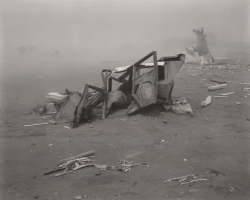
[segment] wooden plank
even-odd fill
[[[141,59],[133,65],[133,82],[132,95],[133,97],[139,105],[140,107],[144,107],[154,103],[156,103],[157,95],[158,72],[157,57],[156,52],[154,51],[152,52]],[[141,75],[140,74],[140,64],[146,60],[147,59],[151,57],[152,55],[153,57],[154,64],[154,68],[153,70],[148,72]],[[136,87],[137,89],[139,91],[136,91]]]
[[[77,105],[75,117],[73,121],[70,126],[72,127],[70,128],[74,128],[78,126],[79,124],[82,112],[82,110],[84,106],[88,92],[89,88],[89,85],[87,84],[85,84],[85,88],[81,99],[78,106]]]
[[[102,113],[102,119],[105,119],[106,117],[107,102],[107,94],[104,94],[103,100]],[[108,72],[106,69],[105,74],[104,81],[105,79],[104,83],[105,82],[104,86],[104,90],[107,91],[107,80]]]
[[[62,160],[58,162],[58,165],[68,161],[80,158],[91,156],[95,154],[95,151],[93,150],[79,154],[78,155],[69,157]]]
[[[150,53],[135,63],[133,64],[135,65],[139,65],[140,64],[152,56],[155,51],[154,51]]]

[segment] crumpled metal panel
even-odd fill
[[[62,120],[72,121],[74,118],[74,114],[75,110],[79,103],[81,99],[81,97],[79,93],[74,93],[74,94],[70,96],[68,101],[63,105],[62,106],[57,114],[56,114],[55,118],[56,120],[60,120],[64,119]]]

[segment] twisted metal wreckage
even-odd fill
[[[103,87],[101,88],[88,84],[87,83],[81,96],[78,92],[75,92],[66,98],[63,99],[63,103],[58,107],[58,111],[54,118],[56,120],[67,120],[70,124],[71,128],[77,127],[81,121],[86,121],[89,117],[90,112],[93,108],[102,103],[102,119],[105,119],[110,110],[111,106],[114,104],[119,107],[129,106],[126,114],[128,115],[140,109],[153,104],[162,104],[169,107],[172,103],[172,92],[174,85],[174,78],[177,73],[185,62],[185,54],[180,54],[176,56],[163,57],[157,60],[157,52],[153,51],[132,65],[123,67],[118,67],[113,70],[103,69],[101,75],[103,83]],[[116,81],[119,83],[123,83],[114,91],[112,91],[112,81]],[[142,63],[152,57],[153,59],[153,63]],[[115,78],[114,74],[124,73],[119,78]],[[59,101],[54,104],[59,105]],[[144,71],[148,72],[143,73]]]

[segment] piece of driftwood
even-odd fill
[[[227,98],[229,96],[214,96],[212,97],[219,98]]]
[[[24,127],[30,127],[35,126],[48,125],[50,123],[41,123],[39,124],[34,124],[28,125],[24,125]]]
[[[181,182],[180,185],[180,186],[183,185],[193,183],[193,182],[204,181],[208,180],[209,179],[205,179],[199,178],[201,179],[196,179],[189,181],[185,182]]]
[[[227,96],[235,93],[233,92],[230,92],[226,93],[218,94],[221,96]]]
[[[215,83],[223,84],[227,82],[223,80],[220,80],[212,78],[210,81],[213,82],[217,82]]]

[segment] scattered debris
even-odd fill
[[[120,121],[127,121],[129,119],[120,119]]]
[[[226,67],[227,70],[235,70],[237,68],[235,67]]]
[[[224,198],[227,198],[229,194],[233,192],[235,190],[241,191],[239,189],[233,186],[226,187],[222,187],[210,185],[209,187],[213,187],[218,190],[221,190],[226,189],[227,191],[227,192]]]
[[[227,67],[223,65],[206,65],[208,66],[203,66],[203,68],[217,69],[222,70],[227,69]]]
[[[212,97],[219,98],[227,98],[229,96],[214,96]]]
[[[70,127],[66,126],[63,127],[69,129],[70,129]]]
[[[216,176],[220,176],[218,175],[220,174],[225,176],[225,174],[220,172],[219,171],[208,168],[206,168],[210,171],[206,173],[211,174],[212,174],[212,173],[216,175]]]
[[[190,189],[189,192],[198,192],[200,190],[194,189]]]
[[[209,95],[204,102],[203,100],[200,104],[201,107],[204,107],[210,104],[212,99],[211,95],[210,97]]]
[[[28,125],[24,125],[24,127],[30,127],[35,126],[48,125],[50,123],[41,123],[39,124],[34,124]]]
[[[87,157],[91,156],[95,154],[95,151],[94,150],[90,150],[92,151],[85,152],[81,154],[78,154],[78,155],[67,158],[64,159],[59,162],[58,165],[67,161],[68,161],[79,158]]]
[[[235,93],[233,92],[230,92],[226,93],[218,94],[221,96],[227,96]]]
[[[164,184],[168,182],[177,181],[180,183],[180,186],[183,185],[192,183],[200,181],[206,181],[209,179],[198,178],[200,177],[196,174],[192,174],[188,175],[175,178],[169,179],[164,182]]]
[[[250,88],[243,88],[243,91],[249,91],[250,89]]]
[[[222,78],[232,78],[232,76],[233,78],[232,73],[231,74],[229,70],[227,73],[217,73],[213,74],[217,77]]]
[[[64,93],[51,92],[47,94],[46,98],[48,98],[52,101],[51,104],[56,111],[49,111],[46,115],[52,115],[55,121],[64,120],[70,122],[70,128],[77,128],[81,122],[88,121],[91,114],[91,110],[101,104],[102,119],[106,118],[113,104],[114,106],[121,107],[125,107],[129,106],[127,110],[127,115],[131,114],[140,109],[153,104],[162,104],[172,106],[172,92],[174,85],[174,78],[185,62],[185,54],[179,54],[175,56],[166,56],[157,60],[157,52],[153,51],[135,63],[131,65],[123,67],[118,67],[113,70],[105,69],[102,70],[101,76],[103,83],[103,87],[100,88],[92,85],[86,84],[84,90],[80,92],[71,91],[66,89]],[[192,113],[191,106],[187,103],[184,105],[173,105],[174,112],[183,112],[183,111]],[[112,91],[112,80],[122,83],[116,90]],[[38,107],[38,111],[40,115],[46,114],[46,106]],[[153,58],[153,63],[143,63],[150,58]],[[115,73],[123,73],[119,78],[114,77]],[[198,36],[199,34],[203,35],[203,29],[200,33],[198,30],[194,31]],[[200,76],[204,72],[199,72]],[[90,125],[91,129],[94,125]]]
[[[241,105],[241,103],[240,102],[236,102],[237,105]]]
[[[239,192],[239,189],[233,186],[229,186],[231,187],[228,187],[228,191],[225,197],[223,198],[227,198],[228,195],[234,191],[234,189],[238,190]]]
[[[104,165],[94,164],[96,168],[100,169],[101,170],[106,170],[108,166],[106,165]]]
[[[216,84],[218,85],[213,85],[208,87],[208,90],[211,91],[212,91],[224,88],[224,87],[228,85],[226,84]]]
[[[239,83],[239,85],[249,85],[250,83]]]
[[[57,114],[57,112],[47,112],[43,115],[50,115]]]
[[[210,123],[212,123],[212,121],[204,117],[204,119],[208,121]]]
[[[48,93],[48,96],[45,97],[48,98],[55,100],[62,100],[68,97],[68,95],[63,95],[59,93],[55,92]]]
[[[146,164],[142,164],[136,163],[132,161],[132,162],[124,160],[122,160],[119,164],[123,165],[120,167],[115,168],[119,171],[127,172],[131,171],[131,168],[137,166],[141,166],[150,167],[150,165]]]
[[[92,160],[87,157],[82,157],[84,158],[79,158],[68,161],[65,162],[60,165],[57,166],[58,169],[64,170],[63,173],[56,174],[55,176],[57,177],[65,174],[70,173],[79,169],[95,165],[93,163],[94,160]]]
[[[204,73],[202,72],[196,72],[190,75],[192,77],[200,76]]]
[[[68,123],[68,121],[60,120],[62,121],[49,120],[49,122],[45,123],[34,124],[28,125],[24,125],[24,127],[29,127],[38,126],[51,124],[55,124]]]
[[[193,112],[191,107],[189,103],[187,101],[185,97],[182,97],[178,99],[174,101],[173,100],[173,105],[171,107],[172,111],[177,114],[184,114],[188,113],[192,115],[190,116],[193,116]],[[165,109],[165,106],[164,107]]]

